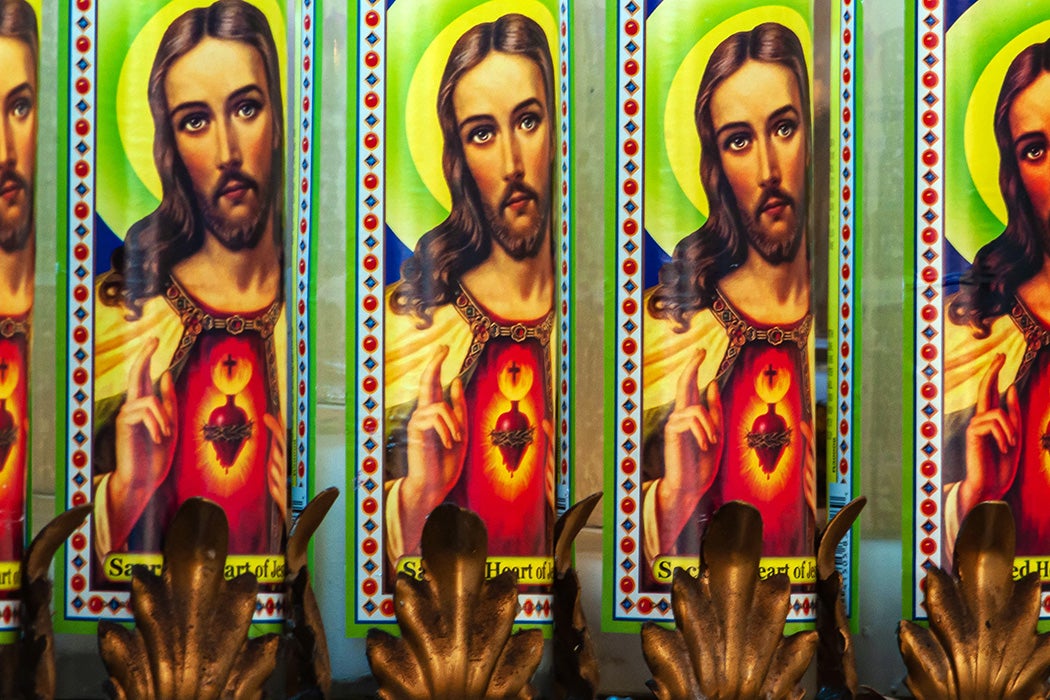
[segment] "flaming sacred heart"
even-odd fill
[[[532,432],[527,418],[518,408],[519,401],[512,401],[510,410],[503,413],[498,417],[494,430],[490,433],[493,443],[497,445],[503,458],[504,463],[510,473],[514,473],[520,465],[525,450],[532,441]]]
[[[209,421],[204,427],[204,438],[211,442],[217,458],[222,466],[228,471],[235,461],[243,447],[246,439],[251,436],[252,422],[248,420],[246,412],[235,404],[235,396],[227,395],[226,403],[213,410],[209,416]]]
[[[0,472],[2,472],[6,464],[9,455],[17,438],[18,431],[13,414],[6,407],[6,399],[0,399]]]
[[[533,441],[535,427],[530,425],[529,419],[519,408],[519,403],[528,393],[532,386],[534,375],[527,353],[520,353],[521,357],[507,357],[507,355],[520,355],[509,351],[499,359],[503,362],[497,381],[501,394],[510,401],[511,407],[498,417],[493,429],[489,434],[493,445],[498,447],[507,470],[513,475],[519,467],[526,450]]]
[[[215,385],[226,397],[226,402],[211,411],[208,422],[202,429],[204,439],[211,443],[218,461],[228,473],[242,450],[246,441],[252,434],[253,424],[244,410],[235,404],[235,397],[247,384],[253,372],[250,363],[227,352],[224,358],[213,365],[212,378]]]
[[[789,443],[791,432],[784,418],[776,413],[775,404],[769,404],[767,412],[758,416],[752,424],[751,430],[747,436],[748,445],[756,451],[762,471],[768,476],[774,472],[783,452],[784,447]]]
[[[4,469],[9,455],[18,437],[18,427],[15,421],[15,417],[7,407],[7,401],[12,395],[19,382],[19,367],[12,356],[11,361],[6,357],[0,357],[0,472]],[[11,347],[5,346],[5,351]]]
[[[789,444],[792,432],[784,418],[776,412],[776,403],[786,395],[791,382],[789,372],[782,368],[778,369],[771,364],[756,378],[755,387],[758,394],[768,406],[768,411],[756,417],[747,436],[747,445],[755,450],[760,465],[767,478],[775,471],[785,448]]]

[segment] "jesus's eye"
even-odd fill
[[[488,143],[494,136],[494,132],[489,126],[473,128],[468,134],[467,141],[470,143],[481,145]]]
[[[29,116],[33,108],[33,102],[29,98],[23,97],[14,102],[11,107],[11,113],[17,118],[21,120]]]
[[[541,122],[541,118],[537,114],[531,113],[527,113],[521,117],[519,124],[520,128],[526,131],[532,131],[538,128]]]
[[[178,129],[183,132],[196,133],[201,131],[206,128],[209,122],[207,115],[200,112],[195,112],[187,115],[178,121]]]
[[[1046,154],[1046,145],[1041,142],[1029,144],[1022,149],[1021,158],[1026,161],[1031,162],[1036,162],[1041,160]]]
[[[746,150],[750,145],[752,141],[750,134],[742,132],[737,132],[730,135],[723,140],[723,150],[733,152],[740,152]]]
[[[253,100],[246,100],[237,105],[236,115],[241,118],[247,120],[253,119],[261,112],[261,104]]]
[[[786,139],[794,135],[798,127],[797,123],[791,120],[784,120],[776,124],[774,131],[775,136]]]

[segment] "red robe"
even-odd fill
[[[661,554],[699,555],[701,535],[714,512],[727,501],[740,500],[753,504],[763,517],[763,556],[813,556],[815,518],[805,498],[805,470],[809,449],[800,426],[805,423],[812,427],[812,385],[810,347],[813,317],[807,315],[795,324],[772,326],[749,319],[720,295],[710,307],[693,316],[685,333],[675,333],[673,321],[647,316],[644,336],[643,393],[645,432],[643,441],[645,492],[643,503],[643,540],[649,560]],[[713,484],[700,501],[678,539],[674,552],[656,552],[659,539],[653,497],[655,479],[663,476],[663,431],[673,406],[681,372],[699,347],[708,351],[699,371],[699,387],[717,381],[723,408],[724,437],[721,459]]]
[[[26,531],[26,496],[28,397],[28,314],[15,317],[0,317],[0,561],[20,561],[24,551]]]
[[[460,294],[455,306],[475,328],[475,342],[461,370],[470,425],[470,438],[462,472],[446,501],[476,511],[487,526],[489,554],[493,556],[549,556],[551,552],[549,507],[545,491],[548,439],[541,426],[544,420],[554,423],[550,402],[551,377],[548,348],[552,313],[536,321],[511,322],[484,311],[465,294]]]
[[[118,551],[161,552],[164,534],[179,506],[189,497],[202,496],[221,505],[229,522],[229,554],[272,554],[282,551],[284,525],[268,487],[267,462],[272,437],[264,422],[264,415],[281,416],[281,384],[276,346],[283,304],[280,300],[253,314],[228,314],[203,306],[172,280],[162,297],[149,303],[165,305],[175,316],[180,332],[166,363],[159,348],[150,366],[155,382],[162,370],[169,369],[175,384],[177,411],[177,442],[170,470],[151,498],[125,543],[110,543]],[[133,354],[135,347],[102,340],[102,354],[107,365],[111,354],[123,358],[111,373],[117,373]],[[120,330],[125,334],[134,330],[136,323],[148,324],[145,312],[142,320],[123,324]],[[113,464],[112,455],[96,454],[96,466]],[[139,334],[145,342],[155,330],[144,327]],[[148,313],[164,318],[163,311],[154,308]],[[164,335],[159,322],[153,322],[160,336]],[[106,516],[96,507],[96,521]],[[99,440],[98,450],[112,442]],[[171,347],[162,336],[162,348]]]
[[[545,418],[554,424],[552,354],[553,311],[533,321],[513,321],[495,317],[461,290],[454,302],[434,309],[432,324],[420,330],[414,317],[387,309],[384,398],[386,405],[385,438],[385,548],[391,564],[404,555],[419,553],[403,551],[400,524],[399,483],[407,471],[407,424],[415,407],[421,373],[440,344],[450,348],[441,370],[441,384],[447,388],[456,376],[463,382],[468,419],[468,445],[463,470],[446,501],[477,511],[488,529],[490,556],[551,556],[554,512],[546,493],[548,440],[541,426]]]

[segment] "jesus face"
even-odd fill
[[[274,119],[263,60],[255,48],[243,42],[207,37],[173,63],[165,79],[168,113],[178,153],[192,182],[195,197],[209,233],[229,250],[254,249],[267,227],[271,211],[270,189],[274,135]]]
[[[0,168],[0,250],[10,253],[24,249],[33,231],[33,178],[34,174],[37,118],[36,96],[37,90],[35,63],[30,49],[24,42],[8,37],[0,37],[0,66],[5,67],[0,73]]]
[[[1018,94],[1009,112],[1009,124],[1014,153],[1024,188],[1029,198],[1035,218],[1043,225],[1044,235],[1050,235],[1050,156],[1047,151],[1050,146],[1050,72],[1042,72],[1036,80]]]
[[[493,52],[464,74],[452,94],[457,127],[468,169],[478,189],[489,230],[497,243],[511,257],[520,260],[536,256],[546,239],[549,226],[551,146],[549,111],[541,67],[527,57],[499,52]]]
[[[807,127],[804,121],[799,87],[792,72],[780,64],[749,60],[713,91],[711,102],[711,117],[723,171],[732,190],[751,249],[771,263],[778,264],[793,260],[801,245],[806,197]]]

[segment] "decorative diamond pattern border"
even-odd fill
[[[353,618],[357,624],[394,622],[393,596],[383,592],[384,565],[383,540],[383,419],[384,333],[383,305],[385,270],[385,91],[388,0],[365,0],[358,5],[356,58],[358,79],[356,113],[358,132],[353,167],[357,194],[354,241],[357,261],[353,370],[357,378],[353,408],[348,407],[348,420],[356,440],[354,469],[356,489],[353,542],[356,579],[351,597]],[[570,449],[571,421],[570,331],[572,324],[570,299],[572,238],[570,111],[570,9],[568,0],[561,0],[559,7],[559,83],[556,91],[562,103],[558,162],[562,183],[559,201],[563,219],[558,240],[560,252],[558,281],[561,295],[558,319],[560,330],[558,393],[558,419],[560,460],[556,488],[556,507],[559,513],[568,507],[571,493]],[[519,595],[518,623],[549,623],[552,619],[552,596],[543,594]]]
[[[829,403],[837,401],[835,425],[838,431],[835,454],[837,479],[828,483],[829,505],[829,518],[838,513],[854,496],[853,450],[854,446],[854,394],[857,382],[854,373],[856,307],[855,302],[856,250],[855,229],[855,175],[858,169],[855,139],[856,127],[856,86],[857,18],[853,0],[839,0],[839,104],[838,203],[839,244],[837,253],[839,274],[837,295],[838,323],[837,374],[839,381],[838,394],[829,396]],[[851,560],[853,533],[851,529],[837,546],[836,563],[843,579],[846,609],[851,610],[853,564]]]
[[[313,229],[312,225],[314,189],[314,112],[316,96],[315,58],[316,36],[316,0],[301,0],[298,10],[298,115],[296,131],[299,183],[297,188],[296,215],[295,321],[294,328],[295,363],[293,372],[296,425],[293,451],[289,453],[289,462],[294,465],[291,492],[292,517],[297,517],[309,500],[309,466],[312,462],[310,407],[314,400],[311,375],[313,333],[310,321],[313,301],[310,296]]]
[[[85,504],[90,501],[93,422],[93,328],[95,276],[94,219],[96,215],[94,194],[96,161],[95,152],[97,89],[96,83],[98,0],[76,0],[68,5],[69,41],[67,134],[69,150],[66,154],[68,171],[65,220],[68,255],[65,263],[70,273],[66,281],[66,346],[65,448],[66,508]],[[69,540],[64,549],[65,576],[63,613],[66,620],[89,621],[101,619],[131,621],[127,592],[106,590],[96,586],[91,573],[91,522],[89,518]],[[284,617],[284,593],[259,593],[253,622],[280,622]]]
[[[914,483],[913,544],[913,616],[924,620],[922,581],[927,567],[942,565],[940,537],[942,522],[940,505],[941,479],[941,437],[940,419],[943,414],[943,330],[941,312],[943,292],[942,244],[944,235],[943,188],[944,166],[944,0],[921,0],[916,7],[915,93],[916,103],[914,185],[916,242],[914,264],[914,312],[915,346],[914,463],[917,469]]]
[[[641,506],[641,438],[642,298],[643,286],[642,241],[644,236],[642,184],[644,168],[644,148],[645,40],[645,0],[629,0],[620,4],[617,21],[616,214],[616,358],[615,362],[616,392],[614,447],[619,478],[615,491],[616,507],[614,569],[614,615],[622,620],[671,619],[670,596],[665,593],[646,594],[639,590],[642,552],[639,538]]]
[[[561,292],[558,321],[560,330],[558,387],[559,403],[558,417],[559,455],[556,489],[556,513],[561,514],[571,506],[570,458],[572,445],[570,440],[572,421],[572,390],[573,382],[570,357],[572,320],[572,289],[573,229],[571,155],[573,151],[570,126],[572,118],[570,56],[570,9],[568,0],[559,2],[559,46],[561,119],[559,161],[562,184],[560,199],[561,210],[559,286]]]
[[[20,601],[6,601],[0,601],[0,632],[5,632],[17,630],[21,623],[21,605]]]
[[[393,621],[393,599],[383,592],[383,511],[383,422],[384,328],[383,323],[385,188],[385,124],[386,0],[366,0],[358,5],[357,50],[358,101],[356,106],[358,130],[357,159],[351,166],[356,173],[357,211],[355,241],[358,261],[355,347],[353,353],[357,383],[353,411],[348,407],[348,420],[353,422],[356,445],[355,557],[357,573],[353,597],[354,616],[359,623]]]
[[[70,393],[66,395],[66,508],[89,502],[91,486],[90,461],[93,419],[93,347],[92,342],[94,295],[94,196],[96,88],[95,79],[97,7],[96,0],[78,0],[69,5],[69,72],[68,157],[67,229],[64,233],[68,242],[66,301],[68,311],[66,344],[67,348],[66,383]],[[66,544],[65,614],[68,619],[131,618],[126,609],[127,594],[96,591],[91,584],[90,559],[91,522],[90,518]]]

